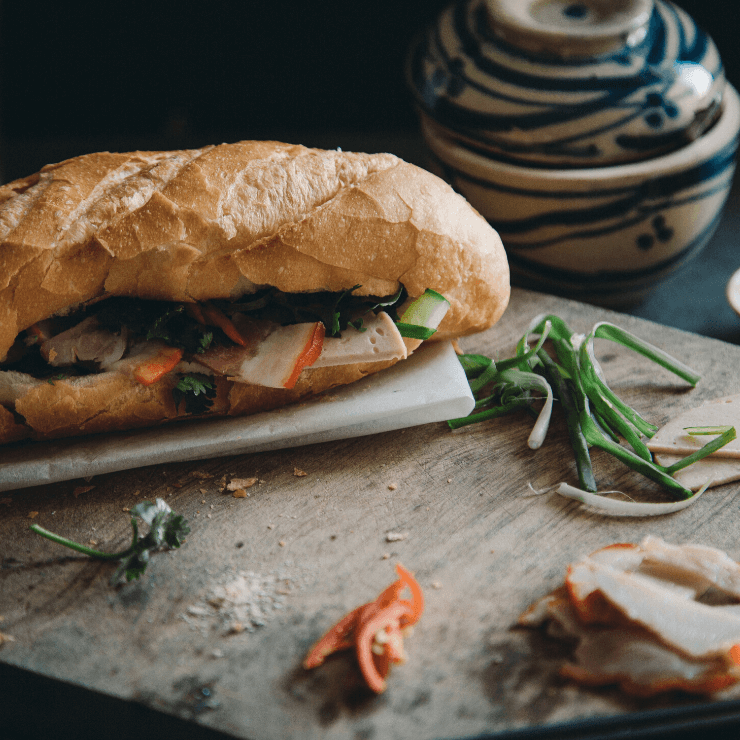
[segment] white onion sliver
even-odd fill
[[[604,513],[620,516],[655,516],[673,513],[684,509],[693,504],[704,492],[709,484],[704,485],[696,494],[687,499],[668,503],[644,503],[604,498],[604,494],[599,494],[588,492],[565,483],[561,483],[555,490],[559,494],[565,497],[573,499]]]
[[[546,436],[549,426],[553,404],[553,393],[549,383],[543,379],[543,384],[547,390],[547,397],[544,405],[539,414],[535,424],[528,439],[528,445],[530,449],[539,449],[542,445]]]

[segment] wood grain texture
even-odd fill
[[[624,698],[611,689],[582,690],[557,676],[564,649],[538,633],[512,627],[521,610],[561,581],[568,561],[614,541],[637,541],[650,532],[676,543],[691,541],[720,547],[739,560],[737,484],[711,490],[693,508],[662,518],[622,519],[602,517],[554,495],[529,496],[527,483],[539,489],[576,477],[563,423],[557,416],[543,448],[533,452],[526,445],[532,418],[517,415],[451,432],[443,423],[358,439],[238,457],[152,467],[0,495],[0,632],[15,638],[0,647],[0,669],[22,669],[79,694],[79,700],[118,698],[127,706],[152,707],[159,717],[240,738],[416,738],[467,737],[600,718],[617,718],[676,706],[701,711],[709,701],[677,695],[649,701]],[[704,376],[696,390],[624,349],[599,340],[596,350],[612,388],[648,418],[660,424],[691,405],[740,390],[740,348],[555,297],[515,289],[509,309],[496,328],[462,341],[464,350],[509,357],[529,321],[540,312],[558,313],[577,331],[588,331],[597,320],[611,319],[686,361]],[[375,698],[363,687],[351,655],[340,655],[310,673],[299,666],[312,641],[348,610],[372,598],[393,579],[396,560],[414,572],[426,592],[427,610],[407,642],[408,663],[393,668],[386,694]],[[190,520],[193,532],[179,552],[156,555],[141,581],[116,589],[108,585],[113,566],[74,555],[28,532],[29,518],[61,534],[111,550],[126,544],[130,529],[124,508],[159,495]],[[600,489],[620,488],[637,499],[666,500],[661,491],[597,450],[593,457]],[[240,633],[231,629],[238,610],[212,607],[208,599],[239,577],[252,584],[248,607],[259,606]],[[25,707],[0,696],[0,706],[9,721],[44,729],[32,691]],[[260,480],[239,500],[221,489],[224,481],[252,477]],[[56,718],[72,722],[74,709],[64,704]],[[404,539],[388,542],[387,533],[408,533]],[[711,702],[737,698],[730,693]]]

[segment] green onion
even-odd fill
[[[594,338],[601,338],[616,342],[644,356],[693,385],[699,381],[699,374],[658,348],[607,321],[596,324],[588,335],[575,335],[561,317],[544,315],[534,319],[517,345],[515,358],[496,361],[481,355],[462,355],[460,359],[476,401],[475,414],[448,422],[452,429],[471,423],[497,417],[520,408],[529,408],[538,397],[531,394],[531,390],[554,387],[565,414],[570,441],[574,451],[580,486],[591,494],[597,490],[588,447],[596,447],[611,454],[632,469],[663,485],[679,498],[690,499],[693,494],[672,477],[675,472],[707,456],[735,438],[735,428],[713,427],[699,433],[720,435],[689,456],[668,467],[656,464],[642,437],[652,437],[658,429],[619,398],[608,386],[595,355]],[[542,347],[547,338],[554,348],[556,359],[547,354]],[[539,340],[533,349],[529,348],[529,335],[539,335]],[[551,402],[552,392],[547,392],[544,411]]]

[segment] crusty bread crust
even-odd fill
[[[499,236],[467,202],[439,178],[392,155],[319,150],[275,142],[247,141],[193,150],[90,154],[45,167],[38,173],[0,187],[0,358],[4,358],[18,333],[42,319],[107,294],[180,301],[236,297],[266,284],[287,291],[346,290],[361,284],[359,292],[371,295],[391,295],[402,283],[413,298],[430,288],[444,294],[452,306],[434,338],[443,339],[483,330],[497,321],[509,302],[509,269]],[[18,397],[14,410],[25,418],[35,438],[147,425],[178,416],[166,382],[146,389],[121,376],[105,373],[69,381],[39,384]],[[238,386],[220,379],[218,413],[248,413],[285,404],[322,389],[361,377],[368,369],[331,368],[305,372],[294,392]],[[20,434],[17,416],[0,412],[0,443]]]
[[[15,407],[26,423],[18,423],[12,413],[0,405],[0,444],[28,438],[38,440],[60,438],[96,433],[153,426],[172,421],[197,418],[186,412],[184,402],[176,407],[172,391],[176,380],[170,376],[150,386],[144,386],[129,375],[119,372],[106,372],[100,374],[51,381],[36,380],[28,376],[19,384],[20,392]],[[359,364],[305,370],[293,389],[270,388],[233,382],[223,377],[212,378],[218,392],[206,416],[242,416],[278,408],[317,394],[336,386],[353,382],[394,364],[396,360]]]

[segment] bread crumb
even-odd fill
[[[284,540],[280,540],[278,544],[279,544],[280,547],[285,547],[286,543]]]
[[[135,497],[140,495],[140,490],[135,490],[132,495],[135,496]]]
[[[246,489],[251,487],[255,485],[259,480],[255,477],[248,478],[235,478],[230,481],[226,486],[226,490],[230,491],[234,491]]]
[[[88,492],[94,489],[96,486],[78,486],[73,489],[72,493],[75,498],[79,497],[80,495]]]
[[[15,638],[10,635],[0,632],[0,646],[7,642],[14,642]]]
[[[201,471],[193,471],[189,474],[193,477],[203,480],[209,479],[214,477],[213,474]]]
[[[383,560],[387,560],[391,557],[390,553],[386,552],[384,553],[383,553],[381,557]]]
[[[435,589],[440,589],[442,588],[442,584],[438,581],[434,581],[431,583],[431,587]]]
[[[122,507],[122,511],[125,512],[130,512],[131,509],[128,507]]]
[[[39,512],[37,511],[32,511],[28,513],[28,518],[32,518],[30,519],[36,518],[39,514]]]
[[[393,542],[405,540],[409,535],[408,531],[403,532],[390,532],[386,534],[386,542]]]
[[[452,479],[450,478],[448,478],[447,481],[448,484],[452,483]]]
[[[303,477],[308,475],[306,472],[296,467],[294,467],[293,475],[297,477]]]
[[[238,488],[232,491],[232,497],[237,498],[245,498],[249,495],[246,490],[242,488]]]
[[[98,541],[91,539],[90,539],[88,543],[88,544],[92,546],[96,546],[98,545]]]
[[[397,490],[397,486],[398,487],[396,483],[391,483],[389,484],[388,485],[388,490],[395,491],[393,490]]]
[[[239,622],[233,622],[229,628],[229,632],[233,634],[239,634],[244,632],[245,628],[243,624]]]

